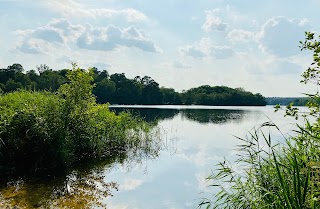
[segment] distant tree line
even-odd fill
[[[147,105],[164,104],[168,104],[177,105],[181,104],[192,105],[207,105],[240,106],[261,106],[266,105],[265,98],[260,94],[253,94],[240,88],[233,89],[225,86],[213,86],[206,85],[190,89],[181,93],[177,92],[172,88],[160,87],[155,80],[148,76],[141,77],[137,76],[132,79],[127,78],[124,73],[109,74],[106,70],[100,71],[96,68],[93,68],[94,76],[94,82],[95,86],[93,92],[96,97],[98,103],[125,104],[143,104]],[[40,91],[44,90],[54,92],[63,84],[68,82],[66,75],[69,70],[65,69],[55,71],[51,69],[46,65],[41,65],[35,70],[24,71],[22,64],[14,64],[3,69],[0,69],[0,92],[6,93],[21,89]]]
[[[306,105],[310,99],[311,98],[303,97],[267,97],[266,99],[267,105],[279,105],[277,104],[284,105],[288,105],[292,103],[295,106],[306,106]]]

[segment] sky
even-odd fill
[[[26,70],[34,69],[44,63],[54,70],[71,68],[71,62],[76,62],[80,68],[96,67],[100,70],[106,70],[110,73],[124,73],[129,79],[138,76],[150,76],[162,86],[173,88],[180,92],[200,85],[241,87],[248,91],[266,96],[303,96],[303,93],[309,93],[313,89],[300,84],[301,75],[312,61],[312,54],[299,48],[299,41],[304,40],[304,31],[319,32],[319,15],[320,0],[271,0],[265,1],[247,0],[104,0],[0,0],[0,69],[19,62]]]

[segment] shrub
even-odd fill
[[[92,72],[80,69],[74,65],[73,70],[69,71],[67,75],[69,82],[60,87],[57,93],[17,91],[0,96],[0,174],[6,172],[12,173],[15,172],[21,173],[30,172],[35,173],[51,171],[59,167],[63,167],[94,158],[100,158],[123,154],[134,145],[136,146],[143,140],[141,133],[146,133],[149,127],[146,123],[124,112],[118,116],[114,113],[110,111],[107,104],[101,105],[96,104],[95,99],[92,93],[93,86]]]

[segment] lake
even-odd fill
[[[283,142],[283,135],[293,134],[289,131],[295,128],[295,120],[290,117],[284,117],[284,112],[275,113],[273,106],[259,107],[219,107],[195,106],[110,106],[111,110],[117,112],[125,110],[140,116],[157,127],[159,137],[161,141],[161,147],[156,154],[151,157],[144,155],[133,160],[127,159],[99,163],[62,174],[61,177],[48,180],[37,180],[33,179],[23,182],[23,180],[14,181],[2,187],[0,193],[12,195],[16,202],[28,202],[35,207],[42,208],[46,198],[51,198],[58,192],[57,187],[65,187],[66,181],[75,182],[74,177],[83,172],[87,182],[89,178],[100,179],[98,186],[106,183],[108,187],[107,196],[94,192],[89,193],[97,198],[102,198],[102,203],[106,204],[108,209],[178,209],[195,208],[203,197],[208,197],[212,189],[207,187],[208,183],[205,179],[214,170],[217,163],[225,158],[234,161],[238,151],[234,148],[240,141],[234,136],[245,137],[248,132],[263,123],[271,120],[281,129],[282,134],[271,129],[272,138],[276,141]],[[80,189],[86,189],[87,185],[78,184]],[[5,201],[0,195],[0,204]],[[24,192],[16,193],[19,189]],[[52,203],[51,208],[56,207]],[[71,194],[69,200],[73,198]]]

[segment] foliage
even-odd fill
[[[285,144],[274,143],[271,139],[270,134],[265,134],[264,128],[276,128],[279,132],[280,130],[276,125],[270,122],[264,124],[250,133],[248,137],[244,139],[239,138],[243,143],[239,145],[239,157],[235,164],[225,161],[220,163],[216,173],[207,178],[213,183],[210,185],[218,190],[213,197],[209,199],[205,199],[200,203],[199,207],[214,208],[320,208],[320,191],[319,187],[320,183],[320,120],[319,116],[320,112],[319,105],[320,98],[318,93],[306,95],[310,98],[308,104],[309,109],[309,113],[299,113],[298,108],[294,107],[292,103],[286,107],[286,115],[296,117],[303,116],[306,122],[304,126],[297,125],[296,136],[292,136],[286,139]],[[303,74],[303,83],[312,83],[319,87],[320,61],[319,55],[320,51],[320,42],[314,38],[314,34],[307,32],[305,42],[301,42],[301,50],[307,49],[313,51],[313,64]],[[315,123],[310,123],[308,117],[315,116]],[[241,166],[241,172],[237,171],[235,165]],[[281,107],[277,104],[276,111]]]
[[[307,97],[267,97],[266,100],[267,105],[288,105],[292,103],[293,103],[294,106],[306,106],[309,100],[309,98]]]
[[[233,106],[237,105],[242,106],[262,106],[266,105],[264,98],[261,94],[253,94],[250,92],[245,91],[241,89],[233,89],[228,87],[222,86],[217,86],[213,87],[206,85],[190,89],[182,94],[182,99],[185,104],[206,105],[210,105]]]
[[[47,93],[33,93],[24,91],[20,91],[4,95],[0,97],[0,139],[1,143],[0,148],[0,165],[2,169],[15,167],[21,169],[26,169],[32,167],[33,170],[37,170],[41,167],[46,166],[51,166],[60,156],[62,150],[58,147],[63,146],[61,140],[64,129],[62,125],[62,113],[61,109],[62,105],[62,100],[55,95]]]
[[[159,85],[155,80],[148,76],[141,77],[137,76],[133,79],[127,78],[124,73],[117,73],[110,75],[106,70],[100,71],[96,68],[92,68],[91,72],[95,86],[92,89],[98,103],[124,104],[128,105],[133,104],[141,104],[154,105],[158,104],[173,105],[190,104],[201,105],[266,105],[265,99],[259,94],[255,94],[245,91],[241,88],[234,89],[223,86],[202,86],[179,93],[172,88],[159,87]],[[14,64],[6,69],[0,69],[0,88],[5,92],[10,92],[21,89],[34,90],[45,90],[54,92],[62,85],[68,82],[67,73],[69,69],[54,71],[46,65],[41,65],[37,68],[38,74],[33,69],[23,74],[23,67],[19,64]]]
[[[24,173],[28,172],[37,173],[47,172],[55,169],[94,158],[103,158],[113,155],[123,155],[129,149],[145,140],[153,140],[147,134],[149,127],[146,123],[124,112],[118,116],[114,113],[109,111],[108,105],[96,105],[95,98],[92,93],[93,85],[93,74],[92,70],[87,71],[78,68],[74,65],[72,70],[68,70],[66,74],[68,82],[60,86],[57,93],[43,92],[33,92],[22,90],[9,93],[0,96],[0,175],[7,173]],[[145,133],[143,139],[141,132]]]

